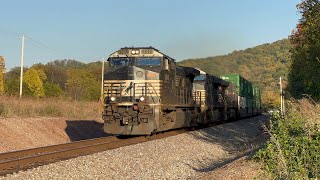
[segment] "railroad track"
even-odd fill
[[[171,131],[151,136],[142,136],[130,138],[119,139],[116,137],[105,137],[87,140],[78,141],[70,143],[49,146],[36,148],[4,153],[0,154],[0,176],[4,176],[11,173],[32,168],[39,166],[48,164],[77,157],[91,154],[103,151],[117,148],[153,140],[167,137],[172,136],[183,133],[189,131],[184,129],[182,130]]]

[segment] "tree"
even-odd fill
[[[27,86],[29,90],[33,93],[33,96],[38,97],[42,97],[45,95],[43,85],[43,81],[47,79],[46,75],[45,74],[42,70],[37,70],[33,68],[31,68],[27,70],[24,76],[24,82]]]
[[[297,6],[298,10],[302,15],[302,16],[296,29],[292,34],[290,38],[291,43],[293,46],[291,50],[292,54],[291,56],[292,60],[292,64],[290,69],[289,78],[289,90],[293,96],[297,98],[301,98],[303,94],[307,94],[316,100],[320,100],[320,83],[319,79],[320,75],[320,13],[320,4],[319,0],[304,0],[299,4]]]
[[[87,70],[85,69],[72,69],[68,70],[68,79],[66,84],[66,88],[68,92],[69,96],[76,100],[98,100],[100,95],[100,86],[99,82],[94,76],[94,75]]]
[[[60,86],[59,84],[49,83],[51,82],[46,82],[43,84],[45,96],[48,97],[58,97],[63,95],[63,91]]]

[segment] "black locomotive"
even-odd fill
[[[175,60],[152,47],[125,47],[111,54],[109,58],[109,67],[104,75],[104,97],[105,108],[103,113],[104,125],[104,132],[117,135],[148,135],[153,133],[186,127],[196,126],[213,122],[224,121],[231,119],[235,119],[240,117],[239,100],[236,90],[232,90],[233,85],[229,82],[195,68],[177,66]],[[252,110],[247,109],[247,116],[254,115]]]

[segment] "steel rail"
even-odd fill
[[[32,168],[35,167],[52,163],[73,158],[86,155],[126,146],[163,138],[183,133],[189,131],[184,129],[185,130],[180,130],[170,131],[163,133],[158,134],[151,136],[142,136],[124,139],[119,139],[115,137],[106,137],[87,140],[79,141],[71,143],[62,144],[31,149],[23,150],[12,152],[4,153],[0,154],[0,176],[4,176],[11,173]]]

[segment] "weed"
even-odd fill
[[[0,96],[0,117],[37,117],[41,116],[50,117],[63,117],[73,119],[99,119],[101,114],[98,109],[99,109],[99,102],[85,101],[75,101],[70,99],[54,98],[45,98],[41,99],[29,98],[24,98],[10,97]]]
[[[255,158],[264,162],[266,171],[269,172],[274,179],[315,179],[320,177],[320,133],[316,122],[320,120],[314,121],[314,117],[309,114],[317,115],[312,112],[319,108],[317,104],[306,103],[308,102],[304,100],[302,101],[290,104],[290,108],[287,115],[283,117],[278,114],[273,114],[270,121],[270,128],[268,129],[264,127],[265,131],[270,135],[270,140],[267,142],[265,147],[256,153]],[[313,118],[312,124],[307,118]],[[313,107],[307,109],[303,108],[306,106]],[[306,114],[310,115],[306,116]]]

